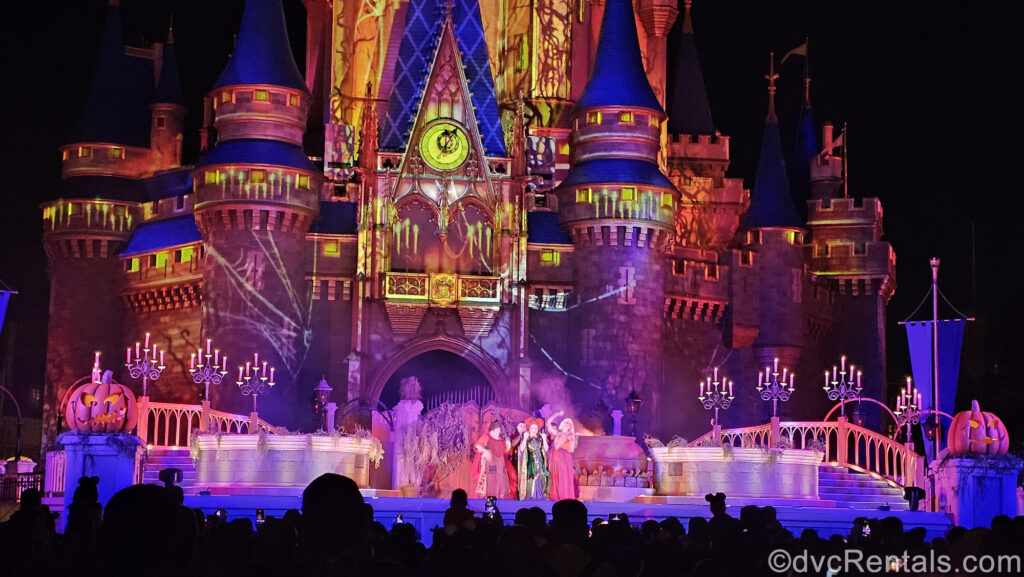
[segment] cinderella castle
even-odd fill
[[[112,1],[94,72],[90,101],[74,139],[62,148],[63,186],[41,207],[51,288],[43,445],[51,445],[59,428],[58,407],[69,385],[88,371],[94,352],[126,383],[125,351],[148,332],[165,354],[165,373],[148,387],[154,401],[194,403],[205,392],[189,375],[193,355],[212,347],[226,376],[209,394],[214,408],[245,413],[252,401],[239,393],[234,372],[256,353],[274,369],[274,387],[260,399],[260,415],[275,425],[311,429],[313,387],[324,377],[333,388],[332,401],[393,406],[402,378],[417,376],[427,401],[474,400],[533,410],[544,403],[560,404],[592,431],[611,426],[608,413],[639,397],[639,430],[665,436],[708,431],[709,414],[697,400],[698,384],[717,368],[734,382],[734,407],[722,413],[725,426],[762,423],[769,409],[755,388],[758,372],[775,361],[796,375],[794,398],[782,407],[782,417],[819,420],[831,404],[821,389],[821,375],[845,356],[861,370],[865,395],[884,399],[886,306],[895,288],[895,252],[882,238],[882,209],[878,199],[849,197],[843,190],[843,160],[833,147],[813,145],[795,161],[782,148],[771,72],[760,158],[752,190],[728,174],[731,138],[716,130],[697,54],[689,7],[672,0],[610,0],[600,2],[475,0],[374,2],[307,2],[305,74],[292,55],[281,0],[246,0],[231,59],[205,98],[201,134],[186,134],[175,39],[139,48],[123,45],[120,8]],[[669,30],[679,18],[683,29],[672,69],[666,69]],[[202,141],[199,159],[182,159],[183,138]],[[799,215],[792,189],[810,190],[806,220]],[[821,142],[835,140],[827,124]]]

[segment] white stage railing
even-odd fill
[[[53,496],[62,495],[65,490],[66,464],[66,453],[61,449],[60,451],[47,451],[45,461],[44,494],[47,496]]]
[[[788,440],[788,445],[799,449],[808,448],[816,442],[824,452],[826,462],[836,466],[849,468],[886,481],[895,487],[924,486],[924,458],[905,445],[874,431],[849,422],[844,416],[835,421],[811,422],[779,422],[780,437]],[[720,443],[740,447],[765,447],[770,445],[771,424],[765,424],[749,427],[720,430]],[[713,432],[709,432],[689,444],[697,447],[712,442]]]
[[[275,434],[275,427],[254,413],[247,415],[234,414],[209,408],[207,403],[196,405],[173,403],[150,402],[147,398],[141,398],[139,404],[140,413],[138,435],[149,448],[174,447],[190,447],[192,432],[197,429],[210,432],[246,434],[262,431]]]

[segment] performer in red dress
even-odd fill
[[[553,421],[565,412],[560,410],[549,417],[546,423],[547,429],[553,439],[548,459],[548,466],[551,476],[551,483],[549,494],[550,500],[579,499],[579,485],[575,470],[573,454],[577,445],[577,438],[573,421],[568,418],[562,420],[556,429]]]
[[[507,437],[503,437],[499,421],[493,421],[488,428],[488,434],[481,436],[474,446],[477,451],[473,464],[474,482],[474,495],[478,498],[493,496],[499,499],[509,499],[511,495],[510,485],[507,468],[507,456],[511,451],[511,442]]]

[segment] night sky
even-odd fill
[[[1020,189],[1017,103],[1022,95],[1014,82],[1022,52],[1008,3],[950,4],[945,3],[697,0],[693,9],[696,38],[717,129],[732,137],[732,175],[752,185],[765,112],[768,51],[781,55],[811,37],[812,101],[817,122],[849,123],[850,195],[880,197],[885,211],[885,237],[898,252],[897,290],[889,308],[890,382],[899,382],[909,370],[905,339],[896,323],[908,316],[924,298],[930,282],[929,256],[943,258],[939,281],[944,293],[961,311],[979,319],[968,328],[961,399],[975,397],[1008,419],[1024,412],[1019,363],[1021,306],[1012,287],[1021,227],[1016,198]],[[0,207],[0,277],[21,293],[12,299],[3,339],[15,338],[14,388],[43,381],[48,287],[42,246],[39,204],[56,196],[60,172],[59,151],[83,111],[107,0],[62,0],[55,2],[13,2],[5,5],[3,41],[3,203]],[[241,14],[241,0],[122,1],[126,41],[135,44],[163,40],[172,11],[184,93],[189,102],[184,161],[196,161],[202,98],[225,64]],[[791,140],[801,95],[802,62],[796,57],[780,67],[777,107],[785,138]],[[304,13],[300,0],[285,0],[297,61],[303,63]],[[915,319],[930,316],[930,302]]]

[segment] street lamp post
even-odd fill
[[[323,430],[329,432],[333,429],[333,424],[328,417],[330,400],[330,395],[333,390],[324,376],[319,383],[314,389],[314,403],[316,426],[319,430]]]
[[[719,368],[715,367],[713,371],[713,378],[710,376],[700,382],[700,393],[698,397],[706,410],[715,410],[712,422],[713,430],[713,437],[717,443],[720,439],[719,409],[725,410],[729,408],[734,397],[733,392],[733,382],[724,376],[719,380]]]
[[[632,436],[636,436],[636,426],[640,409],[643,399],[633,389],[626,399],[626,408],[630,418]]]

